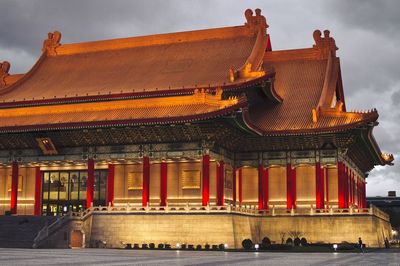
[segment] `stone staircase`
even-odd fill
[[[36,216],[0,216],[0,248],[32,248],[33,243],[36,236],[38,235],[39,231],[47,225],[54,223],[58,217]]]

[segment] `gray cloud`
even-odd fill
[[[394,0],[379,1],[355,0],[302,1],[264,0],[235,1],[231,0],[152,0],[146,1],[110,0],[71,0],[65,1],[43,0],[0,0],[0,60],[7,60],[11,62],[11,70],[15,73],[28,71],[37,59],[44,39],[49,31],[59,30],[63,33],[62,42],[66,43],[133,36],[243,24],[244,20],[243,12],[247,8],[261,7],[268,22],[274,50],[309,47],[313,44],[312,33],[314,29],[330,29],[339,49],[343,78],[348,109],[368,109],[376,107],[380,113],[380,124],[375,131],[376,139],[383,149],[400,156],[400,144],[398,140],[400,131],[398,106],[400,102],[400,69],[397,62],[400,57],[400,37],[397,27],[400,23],[400,17],[397,13],[400,8],[400,1]],[[370,173],[368,191],[369,195],[383,195],[388,190],[399,186],[398,174],[400,169],[397,165],[393,167],[380,167]]]

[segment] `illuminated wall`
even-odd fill
[[[326,171],[325,177],[326,181],[325,184],[328,184],[328,194],[324,194],[327,195],[324,197],[328,196],[328,205],[333,207],[337,207],[338,205],[338,173],[337,168],[332,166],[332,167],[327,168]]]
[[[242,194],[243,204],[257,204],[258,200],[258,169],[253,167],[243,167],[242,170]]]
[[[315,208],[316,200],[316,186],[315,167],[308,165],[302,165],[296,167],[296,197],[297,207],[309,207],[313,204]]]
[[[287,189],[286,172],[286,167],[278,166],[274,166],[276,167],[270,167],[269,170],[269,203],[270,207],[274,206],[277,208],[286,208]]]

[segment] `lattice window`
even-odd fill
[[[143,188],[143,173],[141,172],[130,172],[128,173],[127,184],[128,190],[142,190]]]
[[[181,174],[181,179],[182,189],[200,189],[201,187],[201,174],[199,170],[183,170]]]
[[[226,169],[225,172],[224,183],[224,187],[228,189],[232,189],[233,187],[233,183],[232,185],[233,179],[233,174],[232,170],[228,169]]]

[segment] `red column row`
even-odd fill
[[[296,173],[295,169],[293,169],[291,164],[289,163],[288,163],[286,168],[287,168],[286,174],[287,178],[287,208],[289,209],[296,208]]]

